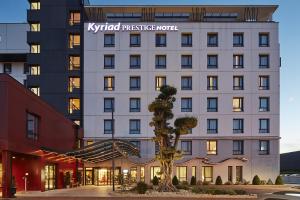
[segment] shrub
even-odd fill
[[[279,177],[278,175],[275,181],[275,184],[278,185],[283,185],[284,183],[282,178],[279,174]]]
[[[244,190],[234,190],[234,192],[238,195],[246,195],[248,193]]]
[[[177,190],[178,189],[189,190],[190,188],[188,184],[180,183],[182,184],[176,185]]]
[[[203,182],[200,180],[199,179],[196,183],[196,185],[203,185]]]
[[[234,190],[228,189],[230,190],[224,189],[219,189],[209,188],[205,188],[197,186],[196,186],[192,188],[192,192],[195,193],[199,194],[203,194],[220,195],[243,195],[247,194],[247,192],[243,190]]]
[[[203,183],[201,184],[206,185],[210,185],[212,183],[208,181],[203,181]]]
[[[190,185],[196,185],[196,177],[194,176],[191,177]]]
[[[153,181],[152,179],[152,184],[156,186],[157,185],[159,184],[159,180],[156,175],[155,177],[154,175]]]
[[[179,181],[177,177],[178,176],[174,176],[172,180],[172,184],[175,186],[179,185]]]
[[[220,176],[217,176],[215,184],[218,185],[222,185],[223,184],[222,180]]]
[[[259,175],[255,175],[252,181],[252,184],[255,185],[260,185],[261,182],[259,177],[257,176]]]
[[[223,184],[225,185],[230,185],[234,184],[230,181],[228,181]]]
[[[148,185],[146,183],[142,182],[138,182],[136,188],[136,189],[139,194],[145,194],[148,188]]]
[[[273,183],[271,179],[268,179],[267,183],[265,184],[269,185],[273,185]]]
[[[266,181],[265,180],[261,180],[260,183],[260,185],[265,185],[266,183]]]
[[[250,181],[248,181],[244,180],[243,183],[243,185],[249,185],[250,183]]]

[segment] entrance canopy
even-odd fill
[[[76,158],[81,159],[84,161],[95,163],[101,162],[109,160],[113,158],[121,157],[136,156],[140,157],[139,150],[139,149],[131,143],[127,141],[118,139],[110,139],[108,140],[100,141],[71,152],[66,153],[67,156],[71,156]],[[114,150],[113,147],[113,143],[114,145]]]

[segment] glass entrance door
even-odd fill
[[[50,190],[55,189],[56,181],[56,169],[55,165],[46,165],[44,170],[45,180],[45,190]]]
[[[99,185],[97,186],[104,185],[112,185],[112,179],[113,175],[112,171],[113,172],[111,168],[95,168],[94,171],[94,185]],[[115,171],[115,183],[118,184],[117,179],[118,176],[120,172],[120,168],[116,168]]]

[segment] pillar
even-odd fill
[[[2,197],[5,198],[10,198],[14,196],[11,194],[12,178],[12,155],[10,151],[4,150],[2,152]]]

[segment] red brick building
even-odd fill
[[[1,154],[0,178],[2,189],[2,197],[11,197],[11,186],[15,185],[18,191],[25,190],[25,177],[26,179],[26,190],[39,190],[43,191],[58,188],[63,188],[64,184],[64,175],[69,172],[73,181],[77,180],[77,172],[78,162],[74,158],[64,155],[64,153],[73,150],[76,146],[78,139],[82,134],[82,130],[75,124],[56,111],[50,106],[15,80],[9,76],[4,74],[0,74],[0,146]]]

